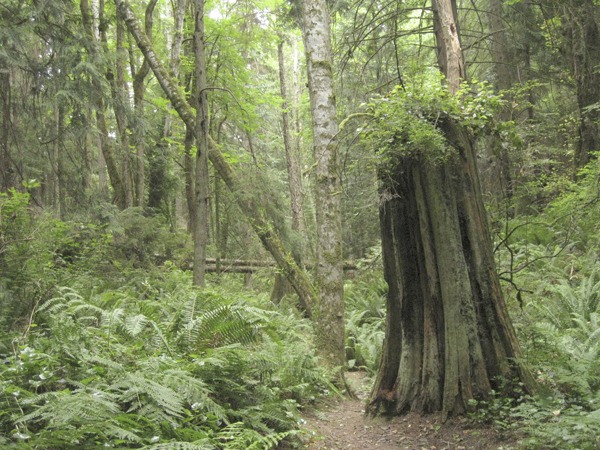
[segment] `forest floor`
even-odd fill
[[[516,438],[500,433],[492,428],[478,426],[465,419],[452,419],[442,423],[438,416],[421,416],[414,414],[391,418],[369,418],[364,415],[365,402],[369,392],[369,379],[362,372],[348,372],[347,381],[357,394],[358,399],[338,398],[321,405],[305,417],[307,428],[311,437],[306,447],[309,450],[340,450],[344,449],[359,450],[471,450],[512,449],[516,448]]]

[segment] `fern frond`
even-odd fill
[[[208,438],[202,441],[192,442],[172,441],[164,443],[155,444],[143,447],[144,450],[215,450],[217,447],[209,441],[212,441]]]
[[[180,393],[186,401],[194,409],[211,413],[219,420],[228,423],[227,413],[225,409],[213,400],[210,396],[212,393],[204,381],[193,376],[190,372],[174,369],[165,371],[161,374],[163,383]]]
[[[269,450],[274,448],[286,438],[298,432],[293,431],[289,431],[277,433],[269,432],[264,435],[254,430],[248,428],[241,422],[236,422],[223,429],[219,434],[219,438],[222,443],[223,450],[244,450],[248,449],[257,450]]]
[[[62,391],[43,394],[23,401],[26,405],[37,406],[34,411],[19,418],[16,423],[23,423],[39,421],[45,421],[51,427],[73,426],[106,421],[110,421],[120,410],[116,397],[110,392],[86,389],[73,391]]]
[[[122,379],[110,386],[111,391],[117,393],[121,401],[130,404],[128,412],[136,412],[142,415],[150,415],[150,417],[162,417],[167,418],[170,416],[180,418],[184,416],[184,401],[181,395],[172,389],[146,377],[144,374],[138,371],[125,373]]]
[[[70,288],[64,287],[57,288],[61,294],[61,296],[55,297],[50,299],[45,302],[38,308],[38,312],[49,311],[47,312],[53,313],[68,308],[68,305],[74,302],[78,301],[83,302],[83,298],[74,290]]]
[[[269,450],[275,448],[285,439],[291,436],[298,434],[297,430],[290,430],[290,431],[275,433],[271,433],[261,437],[260,439],[251,444],[246,448],[249,450]]]
[[[122,324],[123,328],[128,335],[132,337],[137,337],[145,329],[149,322],[148,318],[142,314],[136,314],[138,315],[128,316],[124,319]]]
[[[107,326],[116,326],[121,324],[125,315],[125,311],[121,308],[108,309],[104,309],[98,307],[101,315],[102,325]]]
[[[93,354],[88,351],[82,351],[80,355],[81,361],[89,364],[93,366],[97,365],[105,367],[111,369],[117,373],[124,372],[126,369],[124,365],[114,360],[114,359],[97,354]]]
[[[213,309],[203,312],[187,322],[179,337],[180,341],[194,348],[218,347],[236,343],[249,344],[257,341],[263,328],[263,323],[249,314],[250,310],[244,306],[220,305]]]

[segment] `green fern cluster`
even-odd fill
[[[60,294],[39,307],[25,336],[14,341],[14,349],[0,368],[0,436],[0,446],[20,448],[59,448],[63,449],[96,448],[201,449],[274,448],[280,441],[296,439],[299,405],[328,389],[327,375],[318,368],[311,346],[311,337],[303,320],[262,306],[262,301],[249,297],[235,299],[214,289],[198,292],[174,282],[170,291],[148,287],[143,296],[130,286],[96,293],[92,288],[86,296],[70,288],[61,289]],[[157,280],[145,280],[153,286]]]
[[[577,183],[569,182],[561,185],[559,196],[548,202],[548,193],[534,191],[545,203],[543,211],[534,211],[531,203],[527,209],[532,215],[506,213],[519,211],[522,193],[517,190],[513,206],[504,211],[506,222],[498,228],[496,255],[499,269],[512,310],[512,317],[519,335],[524,356],[538,382],[539,391],[536,396],[529,398],[520,405],[501,412],[494,420],[525,430],[529,434],[523,441],[524,448],[545,448],[590,449],[600,448],[600,340],[600,261],[598,251],[600,232],[597,225],[600,220],[598,189],[599,165],[595,161],[583,170]],[[500,216],[493,217],[493,222],[501,223]],[[523,198],[530,198],[533,193],[527,192]]]
[[[379,362],[384,335],[385,305],[385,296],[388,288],[382,277],[371,272],[366,272],[362,278],[347,282],[345,288],[346,316],[346,352],[348,363],[350,369],[363,369],[372,374],[377,370]]]

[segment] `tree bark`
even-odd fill
[[[195,198],[195,180],[194,176],[195,170],[193,154],[194,152],[194,131],[186,125],[184,144],[183,166],[186,202],[188,213],[188,231],[193,233],[196,227],[195,222],[197,215],[196,211],[197,205]]]
[[[264,208],[253,200],[241,195],[235,195],[236,201],[241,211],[246,217],[265,248],[271,254],[298,294],[303,307],[310,315],[312,306],[316,303],[316,296],[315,291],[305,271],[296,264],[289,251],[286,250],[281,240],[275,231],[275,227],[272,220],[267,216]],[[141,29],[128,3],[124,0],[115,0],[118,12],[124,19],[138,46],[148,61],[165,94],[178,114],[185,124],[196,132],[194,111],[187,102],[174,79],[162,65],[147,38]],[[230,165],[220,152],[217,146],[209,137],[209,148],[208,157],[213,166],[230,190],[235,194],[241,191],[239,178]]]
[[[118,142],[120,145],[120,150],[119,154],[121,162],[121,182],[124,195],[124,207],[127,208],[134,206],[134,198],[130,143],[130,132],[131,128],[129,123],[127,101],[128,92],[124,92],[125,86],[125,66],[127,59],[127,54],[124,48],[124,37],[125,31],[123,22],[117,18],[116,25],[116,54],[114,70],[109,66],[106,72],[106,77],[110,87],[113,109],[117,125]],[[101,31],[100,35],[104,46],[105,58],[109,54],[107,37],[105,31]]]
[[[392,415],[410,411],[428,413],[441,411],[443,416],[462,414],[470,408],[470,400],[488,399],[492,388],[501,391],[504,382],[513,387],[516,381],[532,386],[531,377],[519,360],[520,352],[516,336],[510,321],[495,268],[490,235],[480,189],[475,153],[470,137],[464,128],[450,118],[441,117],[437,124],[451,146],[457,150],[459,156],[446,163],[433,165],[417,157],[401,157],[380,176],[381,190],[380,216],[385,279],[388,285],[386,332],[380,367],[372,393],[368,411],[373,414],[383,411]],[[462,58],[453,14],[450,0],[434,0],[434,11],[441,16],[434,23],[447,29],[436,31],[445,50],[438,53],[440,58]],[[439,67],[456,72],[448,79],[449,90],[454,91],[465,74],[463,62],[443,60]]]
[[[317,284],[319,291],[319,304],[315,311],[316,329],[319,348],[327,361],[335,366],[345,367],[344,326],[342,233],[341,222],[341,187],[338,151],[338,128],[333,81],[329,12],[325,0],[304,0],[302,4],[303,34],[306,55],[308,80],[313,126],[313,146],[316,165],[315,200],[318,205],[316,209],[317,241]]]
[[[206,249],[209,233],[209,221],[208,217],[209,207],[209,196],[208,139],[209,135],[207,94],[206,55],[204,41],[204,0],[195,0],[195,28],[194,35],[195,71],[194,102],[196,106],[196,113],[194,134],[196,141],[195,181],[195,215],[193,232],[194,250],[193,284],[200,286],[205,286],[206,258]]]
[[[302,181],[299,156],[297,147],[292,145],[292,140],[290,126],[290,120],[285,63],[283,47],[284,47],[283,37],[280,33],[278,47],[278,62],[279,70],[280,92],[282,100],[282,131],[286,157],[291,214],[291,228],[300,237],[304,229]],[[276,272],[273,288],[271,294],[271,301],[278,304],[284,296],[291,293],[293,289],[284,276]],[[300,252],[296,250],[294,254],[297,262],[300,264],[299,256]]]
[[[166,111],[162,111],[163,117],[158,140],[156,145],[148,146],[145,152],[147,156],[148,168],[148,207],[156,209],[165,208],[168,203],[169,193],[165,186],[167,180],[169,140],[171,134],[172,116]],[[173,26],[173,32],[169,57],[169,66],[175,79],[180,76],[181,51],[183,39],[183,27],[188,0],[179,0],[172,2]],[[147,37],[151,26],[151,11],[149,11],[150,3],[146,10],[145,28]],[[150,67],[144,57],[145,65],[149,71]],[[193,135],[189,144],[190,149],[193,144]],[[188,230],[193,230],[188,220]],[[190,176],[193,176],[193,167],[189,172]],[[184,167],[184,178],[188,174]],[[192,213],[188,203],[188,214]],[[186,140],[186,153],[188,148]]]
[[[118,207],[122,209],[126,208],[125,193],[122,181],[109,139],[105,113],[106,109],[104,101],[104,90],[101,82],[93,73],[91,76],[91,82],[94,92],[93,96],[96,116],[96,123],[98,128],[100,149],[105,163],[111,185],[113,189],[113,200]],[[80,9],[82,16],[82,24],[88,40],[84,45],[92,63],[100,68],[100,51],[98,47],[98,40],[94,31],[94,27],[90,7],[88,0],[80,0]],[[102,13],[102,6],[100,10]]]
[[[11,83],[10,68],[0,67],[0,135],[0,189],[5,192],[16,185],[14,178],[14,171],[10,149],[10,133],[12,120],[11,93]]]
[[[494,84],[498,93],[504,91],[506,105],[500,110],[496,119],[502,122],[511,120],[512,99],[508,97],[506,91],[512,87],[515,62],[514,53],[509,46],[506,29],[507,27],[502,0],[489,0],[489,18],[491,38],[491,50],[495,77]],[[491,153],[493,158],[489,183],[490,191],[499,198],[513,198],[513,189],[511,159],[507,147],[503,143],[500,137],[495,136],[491,137]]]
[[[456,5],[455,0],[432,0],[432,6],[434,21],[434,32],[436,37],[437,47],[437,58],[440,69],[446,77],[450,93],[454,94],[459,90],[461,81],[465,79],[465,66],[462,51],[457,21],[453,19],[456,17]]]
[[[600,102],[600,73],[598,66],[600,59],[600,28],[596,20],[598,8],[592,0],[570,0],[566,7],[566,36],[569,47],[568,52],[571,56],[572,71],[576,87],[576,93],[579,112],[579,139],[575,152],[574,163],[577,170],[589,163],[592,151],[600,151],[600,110],[597,106]]]
[[[283,50],[283,41],[278,42],[278,62],[279,68],[280,90],[282,101],[282,128],[284,144],[286,156],[288,180],[290,195],[291,217],[292,217],[291,226],[292,230],[301,233],[304,227],[304,220],[302,207],[303,203],[303,193],[300,160],[297,147],[293,147],[290,127],[289,100],[288,101],[286,74]]]
[[[135,187],[135,204],[143,207],[145,199],[145,188],[146,178],[145,161],[146,157],[144,132],[140,123],[144,118],[144,114],[145,80],[150,71],[150,67],[144,57],[144,59],[138,71],[134,71],[133,52],[130,47],[133,82],[133,90],[134,106],[136,121],[133,127],[133,137],[136,153],[134,177]],[[153,12],[158,0],[151,0],[148,4],[145,11],[145,32],[149,39],[152,40],[153,18]]]

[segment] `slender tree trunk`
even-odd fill
[[[43,195],[41,196],[41,200],[44,205],[53,207],[55,211],[59,211],[58,176],[60,161],[60,145],[58,141],[58,135],[60,115],[58,106],[55,103],[53,129],[49,132],[53,135],[52,142],[46,145],[48,149],[48,160],[49,164],[43,185]]]
[[[148,206],[155,209],[164,208],[168,204],[167,196],[168,192],[165,188],[165,183],[168,166],[169,137],[171,133],[172,116],[164,111],[158,142],[153,146],[149,146],[147,150],[148,170]],[[173,35],[171,39],[169,62],[169,67],[175,78],[179,77],[183,36],[183,29],[187,0],[178,0],[173,3]],[[149,9],[150,3],[146,11],[146,19],[145,23],[146,35],[151,28],[151,13]],[[184,177],[193,176],[193,168],[186,172],[184,168]],[[146,60],[144,59],[146,68],[151,69]],[[192,217],[188,204],[188,218]],[[193,146],[193,135],[189,147]],[[192,230],[188,219],[188,230]],[[186,140],[186,153],[189,145]],[[176,197],[176,202],[180,199]]]
[[[385,277],[389,287],[387,302],[386,332],[381,364],[371,396],[369,412],[373,414],[383,410],[388,413],[399,414],[409,411],[425,413],[441,411],[444,416],[461,414],[470,409],[470,399],[487,399],[492,389],[501,390],[505,381],[509,386],[522,381],[527,388],[533,385],[530,375],[521,364],[519,346],[507,312],[495,268],[490,235],[480,189],[474,148],[466,130],[450,118],[441,117],[438,126],[451,146],[457,150],[459,156],[445,164],[432,165],[415,157],[399,158],[380,178],[382,184],[380,214]],[[464,63],[449,59],[462,57],[451,0],[434,0],[435,23],[438,40],[440,67],[456,72],[447,77],[449,90],[454,93],[464,75]]]
[[[50,172],[48,176],[49,183],[48,190],[49,197],[46,204],[52,205],[57,213],[59,218],[64,219],[65,204],[64,180],[61,157],[62,151],[65,144],[64,140],[65,120],[65,106],[57,103],[55,113],[55,130],[56,136],[51,146],[52,155],[50,159]]]
[[[299,56],[300,52],[298,48],[299,44],[295,38],[293,41],[293,63],[292,70],[293,86],[292,101],[293,123],[293,145],[294,151],[300,158],[301,152],[301,141],[300,108],[301,86],[301,74]],[[302,191],[302,198],[304,204],[304,191]],[[304,227],[305,223],[300,226]]]
[[[109,139],[105,113],[104,92],[101,81],[95,75],[91,75],[91,82],[94,92],[93,96],[96,116],[96,122],[98,130],[100,147],[113,191],[113,199],[116,205],[123,210],[126,207],[124,187]],[[87,39],[85,46],[91,61],[100,69],[102,66],[99,62],[100,60],[98,40],[94,31],[94,26],[88,0],[80,0],[80,9],[82,16],[82,23]],[[99,5],[99,10],[103,15],[103,5]]]
[[[128,118],[127,95],[125,81],[125,64],[127,60],[127,54],[124,48],[124,35],[125,31],[123,21],[118,19],[116,20],[116,54],[115,71],[110,66],[106,72],[106,77],[110,86],[111,97],[117,126],[118,141],[120,145],[120,150],[119,154],[121,162],[121,180],[124,197],[124,208],[132,207],[134,203],[134,196],[132,176],[132,166],[130,146],[130,127]],[[104,46],[105,58],[109,53],[106,32],[101,30],[100,35]]]
[[[307,73],[313,123],[313,145],[316,164],[315,199],[318,206],[316,213],[317,231],[317,284],[319,291],[319,303],[315,313],[317,327],[318,345],[328,362],[336,366],[345,367],[342,239],[341,216],[341,189],[337,134],[338,128],[333,81],[329,12],[325,0],[306,0],[302,2],[303,34],[307,63]]]
[[[432,0],[432,6],[434,21],[434,32],[436,37],[438,62],[441,71],[445,75],[450,93],[454,94],[459,90],[461,81],[466,80],[465,67],[459,35],[458,24],[454,19],[456,16],[456,4],[455,0]]]
[[[275,261],[284,272],[298,294],[301,302],[310,315],[311,308],[316,302],[316,297],[314,289],[305,271],[296,264],[289,251],[287,251],[277,233],[272,219],[267,216],[264,208],[252,200],[242,195],[235,195],[238,206],[249,222],[265,248],[273,257]],[[124,0],[115,0],[118,12],[124,18],[128,28],[150,65],[165,94],[178,114],[185,124],[196,132],[195,117],[194,112],[179,90],[177,84],[173,78],[162,65],[154,51],[151,44],[141,29],[128,3]],[[239,177],[221,153],[216,144],[209,138],[208,143],[209,147],[208,156],[213,166],[228,187],[234,194],[241,192]]]
[[[600,110],[597,106],[600,102],[600,71],[597,67],[600,63],[600,28],[596,20],[598,13],[598,7],[593,0],[570,0],[567,5],[567,11],[565,23],[567,40],[572,61],[572,71],[576,87],[576,92],[580,118],[579,129],[579,140],[576,148],[574,161],[576,169],[580,169],[589,162],[593,151],[600,151]]]
[[[194,175],[195,171],[193,154],[194,152],[194,131],[186,125],[186,129],[184,141],[184,149],[183,164],[185,187],[185,194],[188,213],[188,231],[192,233],[196,229],[195,221],[197,217],[196,208],[197,210],[197,204],[195,198],[195,182]]]
[[[136,122],[134,125],[133,137],[136,150],[135,169],[135,205],[140,206],[144,205],[145,195],[146,172],[145,167],[145,152],[146,140],[144,136],[143,128],[140,123],[144,118],[144,114],[145,80],[150,71],[150,67],[144,57],[144,59],[141,66],[137,72],[134,69],[133,49],[130,48],[133,83],[134,103]],[[158,0],[151,0],[146,7],[145,16],[145,32],[149,39],[152,40],[153,20],[153,12]]]
[[[279,67],[280,89],[282,100],[282,128],[284,144],[286,156],[292,220],[291,226],[292,230],[299,232],[303,232],[303,225],[304,221],[302,209],[303,199],[303,194],[300,161],[299,155],[296,148],[292,145],[292,140],[290,126],[289,104],[287,90],[285,63],[283,51],[283,41],[278,43],[278,61]]]
[[[491,37],[491,49],[494,62],[495,82],[495,87],[498,92],[505,91],[511,88],[513,84],[513,74],[516,64],[507,39],[507,25],[504,12],[502,0],[489,0],[489,17]],[[492,163],[493,171],[490,178],[490,186],[494,194],[510,199],[513,195],[513,186],[511,171],[511,160],[507,148],[499,137],[494,136],[491,140],[491,152],[494,159]],[[502,121],[511,121],[511,99],[506,97],[507,105],[500,110],[497,120]]]
[[[207,96],[206,57],[204,40],[205,36],[204,17],[204,0],[195,0],[195,25],[194,38],[195,60],[195,75],[194,102],[196,106],[196,113],[194,134],[196,141],[195,181],[195,193],[194,197],[195,207],[195,216],[193,232],[194,248],[194,256],[193,279],[194,285],[205,286],[206,259],[206,249],[209,233],[209,222],[208,218],[209,204],[208,136],[209,124]]]
[[[291,213],[291,228],[298,236],[302,235],[304,221],[302,207],[303,202],[302,195],[302,183],[299,157],[297,147],[293,147],[290,126],[290,118],[285,65],[283,46],[283,38],[280,34],[278,46],[278,59],[280,86],[280,91],[282,99],[282,131],[286,156]],[[274,303],[278,303],[282,298],[293,290],[283,275],[276,273],[273,289],[271,295],[271,299]],[[299,252],[297,248],[294,254],[299,264]]]
[[[0,189],[5,192],[10,188],[15,187],[15,183],[13,173],[14,170],[10,152],[10,132],[12,120],[11,113],[11,83],[10,70],[7,68],[0,67]]]

